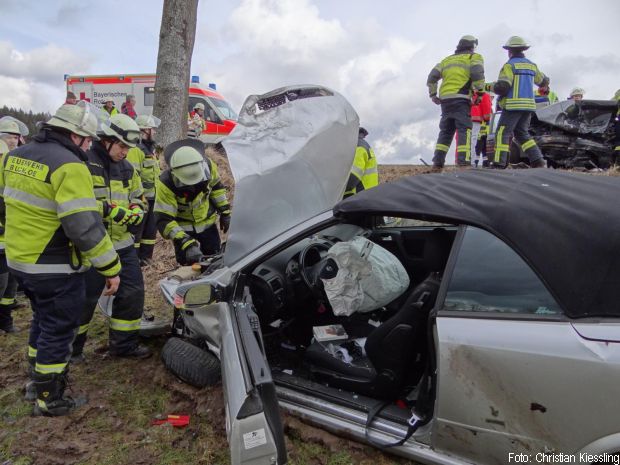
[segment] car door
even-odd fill
[[[618,369],[600,362],[618,357],[618,348],[605,343],[586,340],[579,335],[539,278],[524,260],[504,242],[488,232],[472,227],[461,227],[437,303],[436,334],[438,349],[438,382],[433,436],[436,449],[479,464],[504,464],[521,453],[540,454],[576,452],[589,443],[608,434],[610,427],[608,420],[590,421],[593,411],[607,412],[612,404],[601,384],[597,384],[597,396],[588,396],[594,380],[604,378],[611,387],[620,382]]]

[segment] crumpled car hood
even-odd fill
[[[224,255],[224,266],[230,265],[283,232],[331,208],[342,198],[355,153],[357,142],[359,119],[354,109],[343,96],[327,88],[313,85],[298,85],[278,89],[263,95],[253,95],[247,98],[241,109],[237,125],[229,137],[223,142],[235,181],[235,189],[230,230]]]

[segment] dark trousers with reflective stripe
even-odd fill
[[[511,137],[514,133],[514,138],[532,163],[543,158],[542,153],[529,133],[529,127],[531,118],[533,111],[516,111],[504,110],[501,115],[496,134],[496,148],[494,160],[494,164],[498,166],[506,166],[509,158]]]
[[[221,250],[221,242],[217,226],[214,224],[203,231],[199,233],[188,231],[187,234],[199,242],[202,254],[207,255],[213,255],[219,253]],[[175,247],[175,252],[177,263],[184,263],[185,259],[183,253],[179,247]]]
[[[139,258],[141,263],[146,260],[150,260],[152,257],[156,237],[157,229],[154,213],[154,199],[148,199],[149,209],[146,216],[141,224],[141,227],[139,231],[135,236],[135,241],[139,254]]]
[[[138,343],[139,331],[139,324],[142,316],[144,304],[144,284],[137,253],[134,247],[130,246],[117,251],[121,262],[120,284],[112,305],[112,315],[110,320],[109,341],[109,348],[111,353],[120,354],[133,350]],[[87,329],[97,305],[98,301],[105,286],[105,278],[92,267],[86,274],[86,302],[81,310],[80,331],[75,340],[73,354],[81,354],[87,337]]]
[[[438,137],[433,159],[433,166],[443,167],[445,162],[445,158],[454,137],[455,131],[458,135],[457,156],[457,165],[470,165],[470,142],[472,125],[471,116],[471,105],[469,99],[456,98],[442,101],[441,106],[442,113],[439,126],[440,130]]]
[[[71,355],[73,341],[78,329],[80,314],[85,304],[85,286],[84,273],[62,274],[28,274],[17,271],[11,270],[16,277],[30,301],[33,312],[29,340],[29,346],[36,350],[36,364],[35,371],[42,373],[62,373]]]

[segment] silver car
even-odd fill
[[[221,368],[226,404],[227,427],[232,464],[283,464],[287,462],[280,408],[336,434],[381,447],[395,454],[429,464],[555,463],[569,459],[574,463],[619,463],[620,445],[620,323],[620,215],[615,201],[620,188],[617,178],[541,170],[488,171],[476,170],[416,176],[385,184],[340,202],[353,157],[359,121],[352,107],[337,93],[318,86],[297,86],[249,98],[243,106],[237,127],[225,145],[236,182],[232,223],[225,254],[205,263],[201,277],[165,279],[160,287],[176,308],[174,344],[185,343],[212,361],[204,370]],[[370,312],[335,316],[322,284],[332,269],[327,256],[334,245],[361,237],[391,253],[406,270],[410,284],[399,298]],[[325,344],[313,338],[313,328],[335,324],[345,327],[348,339]]]

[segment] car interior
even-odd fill
[[[363,226],[344,223],[329,227],[309,237],[304,238],[270,256],[244,273],[253,303],[261,323],[265,348],[275,382],[331,401],[368,411],[378,400],[385,401],[387,406],[381,416],[404,423],[411,415],[410,408],[414,406],[421,390],[429,387],[422,379],[432,376],[432,330],[428,316],[434,306],[442,276],[457,232],[457,226],[381,217],[368,220]],[[409,278],[409,284],[404,292],[388,304],[365,313],[354,313],[348,316],[336,316],[326,295],[321,278],[334,277],[334,262],[326,256],[329,249],[338,242],[348,241],[361,236],[396,256]],[[320,343],[314,338],[313,327],[340,324],[346,332],[346,339]]]

